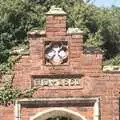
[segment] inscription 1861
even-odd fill
[[[36,87],[42,87],[40,88],[45,87],[50,87],[48,88],[52,87],[50,88],[54,87],[52,88],[60,87],[58,88],[62,87],[66,88],[65,87],[67,88],[69,87],[78,88],[82,88],[82,80],[79,78],[42,78],[36,77],[38,78],[33,78],[33,85]]]

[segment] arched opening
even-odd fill
[[[74,111],[63,108],[52,108],[48,110],[46,110],[43,112],[38,113],[34,116],[31,117],[30,120],[86,120],[85,117],[76,112],[74,112]]]
[[[67,117],[61,116],[56,116],[58,117],[53,117],[46,119],[49,120],[72,120],[72,119]]]

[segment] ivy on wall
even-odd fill
[[[22,92],[21,90],[14,88],[13,89],[12,83],[8,82],[6,82],[3,87],[0,88],[0,105],[7,106],[14,103],[16,99],[21,98],[29,98],[33,96],[33,93],[38,89],[36,88],[32,88],[28,90]]]

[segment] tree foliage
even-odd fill
[[[119,23],[120,17],[120,8],[115,6],[110,8],[99,8],[91,4],[86,4],[81,1],[83,0],[0,0],[0,65],[1,71],[5,69],[8,70],[11,66],[9,62],[11,55],[10,53],[12,48],[19,45],[20,44],[27,44],[26,39],[27,32],[33,28],[40,28],[40,29],[44,27],[45,19],[45,12],[49,11],[50,6],[55,5],[58,7],[62,7],[67,13],[67,26],[70,27],[77,27],[84,31],[84,41],[87,46],[94,46],[99,47],[102,51],[103,49],[104,53],[105,59],[109,59],[114,57],[118,55],[120,50],[120,21]]]

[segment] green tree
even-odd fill
[[[56,5],[58,7],[62,7],[67,13],[67,27],[77,27],[84,31],[84,41],[87,46],[92,46],[99,47],[104,53],[105,59],[110,59],[118,55],[119,55],[120,49],[120,21],[119,23],[120,17],[120,8],[114,6],[110,8],[99,8],[94,5],[90,4],[86,4],[81,0],[0,0],[0,71],[7,71],[12,68],[11,58],[11,54],[10,54],[13,47],[19,46],[21,44],[26,45],[27,43],[26,37],[28,31],[34,28],[38,28],[41,29],[44,27],[45,19],[45,12],[47,12],[52,5]]]

